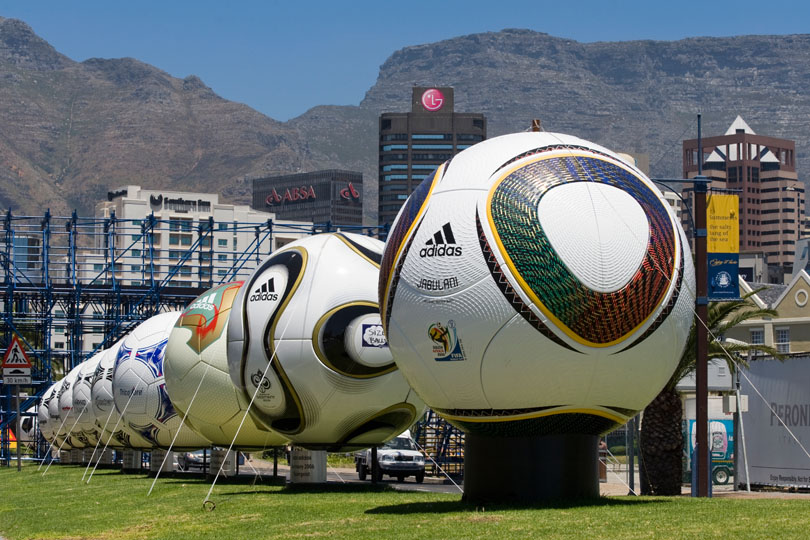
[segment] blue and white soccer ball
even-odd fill
[[[151,448],[151,443],[129,428],[116,409],[113,391],[113,378],[117,356],[125,338],[122,338],[103,353],[95,370],[91,385],[91,408],[95,424],[102,443],[113,448],[131,447],[140,448]]]
[[[381,327],[375,290],[383,244],[375,239],[353,234],[335,233],[317,235],[293,242],[270,255],[239,290],[228,325],[228,363],[231,378],[248,403],[256,395],[250,411],[257,424],[288,437],[293,443],[308,448],[335,451],[378,445],[396,436],[416,421],[424,410],[424,404],[412,391],[394,364]]]
[[[690,251],[679,222],[654,184],[638,169],[607,149],[576,137],[551,133],[522,133],[493,138],[466,149],[441,166],[415,190],[397,216],[387,242],[380,273],[380,302],[384,325],[395,360],[411,385],[431,408],[465,431],[495,436],[524,436],[575,433],[598,435],[619,426],[645,407],[668,381],[678,363],[692,323],[695,281]]]
[[[175,439],[174,449],[194,449],[210,446],[210,442],[195,433],[187,426],[181,426],[182,421],[168,395],[164,378],[164,354],[171,330],[180,316],[180,312],[168,312],[151,317],[135,328],[123,341],[116,358],[112,384],[113,395],[116,408],[127,428],[146,441],[149,447],[168,448]]]

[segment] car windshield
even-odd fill
[[[416,450],[415,446],[411,440],[401,437],[397,437],[385,443],[384,448],[388,449],[401,450]]]

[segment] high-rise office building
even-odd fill
[[[454,113],[454,89],[450,87],[414,87],[412,91],[412,103],[411,112],[399,113],[384,113],[380,116],[379,159],[379,225],[391,224],[400,208],[412,192],[431,172],[458,152],[486,138],[486,118],[480,113]]]
[[[702,142],[703,150],[703,174],[711,180],[710,188],[733,190],[739,195],[739,208],[740,252],[763,252],[768,266],[781,268],[784,272],[791,273],[796,244],[803,222],[805,203],[805,187],[797,178],[795,159],[795,142],[790,140],[757,135],[739,115],[724,135],[704,138]],[[698,140],[683,140],[683,173],[685,178],[692,178],[698,174]],[[693,188],[684,188],[684,197],[692,207]],[[690,229],[689,213],[684,213],[684,228]]]

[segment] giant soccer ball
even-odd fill
[[[290,438],[294,443],[309,448],[335,451],[381,444],[407,429],[422,413],[424,404],[412,391],[394,364],[381,328],[375,287],[382,249],[382,242],[355,234],[334,233],[317,235],[294,242],[273,253],[251,276],[237,294],[228,327],[228,362],[230,376],[248,403],[253,400],[250,412],[257,423]]]
[[[91,385],[91,408],[95,425],[102,443],[106,446],[117,448],[125,447],[146,448],[151,447],[151,443],[129,427],[123,420],[116,409],[113,393],[113,378],[117,357],[125,338],[122,338],[111,347],[105,350],[101,357],[94,373]]]
[[[106,351],[102,350],[81,364],[73,388],[73,408],[82,412],[77,417],[77,421],[74,430],[86,446],[96,446],[99,440],[99,431],[95,423],[95,416],[91,402],[91,394],[93,377],[100,361]]]
[[[415,190],[399,213],[387,241],[380,274],[380,304],[390,348],[404,376],[429,406],[464,431],[494,436],[536,436],[574,433],[600,435],[626,422],[652,400],[670,378],[680,358],[693,318],[694,268],[683,231],[660,192],[643,173],[604,148],[576,137],[551,133],[521,133],[494,138],[467,149],[444,164]]]
[[[36,419],[37,415],[37,406],[32,406],[21,416],[20,427],[22,435],[17,437],[17,442],[29,449],[34,449],[36,445],[36,435],[37,423]]]
[[[53,383],[45,392],[43,395],[42,400],[37,410],[37,416],[40,432],[43,438],[51,444],[54,439],[57,430],[59,426],[50,418],[49,410],[49,406],[54,396],[58,386],[58,383]]]
[[[221,285],[207,291],[190,304],[177,321],[168,341],[164,363],[164,372],[167,390],[172,402],[189,427],[216,445],[227,447],[232,444],[239,449],[259,449],[286,444],[288,439],[274,432],[259,428],[251,416],[244,417],[249,406],[243,392],[237,390],[230,378],[228,368],[226,331],[234,299],[244,282],[238,281]]]
[[[57,397],[62,436],[65,444],[62,449],[73,448],[82,448],[89,445],[82,435],[81,430],[77,429],[78,423],[85,414],[89,414],[87,408],[79,409],[73,407],[73,390],[81,368],[83,364],[79,364],[72,369],[68,373],[62,380],[62,384],[58,392]]]
[[[51,398],[47,404],[49,422],[47,423],[51,426],[52,434],[51,442],[58,450],[68,450],[72,447],[65,441],[68,427],[65,427],[64,423],[60,415],[60,401],[59,396],[63,385],[65,381],[64,378],[54,383],[54,389]]]
[[[163,374],[165,349],[172,328],[180,316],[180,312],[167,312],[149,318],[134,329],[124,340],[118,352],[112,382],[115,406],[125,425],[149,443],[149,447],[168,448],[174,440],[173,449],[195,449],[210,446],[210,442],[181,424],[181,419],[169,398]]]

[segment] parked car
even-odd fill
[[[407,431],[378,448],[377,453],[378,466],[377,471],[377,481],[381,480],[384,474],[396,478],[401,483],[407,476],[414,476],[417,483],[423,483],[425,474],[425,463],[424,458],[411,439],[409,431]],[[355,453],[356,470],[360,480],[365,480],[372,470],[371,457],[371,448]]]
[[[177,458],[178,465],[181,470],[186,471],[193,469],[204,470],[204,465],[210,461],[206,457],[206,450],[196,450],[196,451],[180,453]]]

